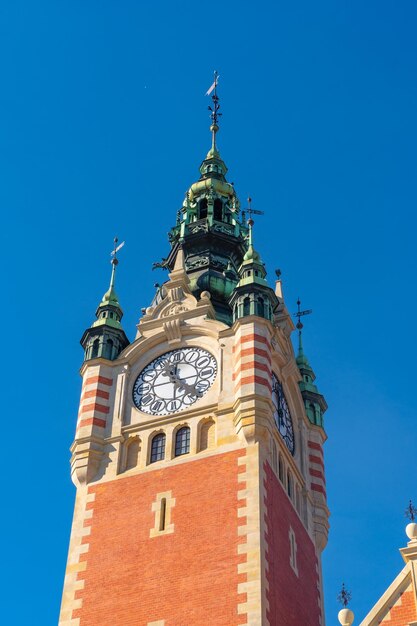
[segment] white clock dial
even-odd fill
[[[153,415],[161,416],[180,411],[189,407],[205,394],[214,382],[217,372],[217,361],[208,351],[195,347],[188,347],[168,352],[156,358],[143,369],[136,379],[133,389],[133,399],[135,406],[141,411]]]
[[[287,447],[293,456],[295,452],[295,443],[293,425],[289,408],[284,393],[282,386],[275,374],[272,374],[272,400],[274,407],[274,419],[277,427]]]

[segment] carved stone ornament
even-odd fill
[[[172,315],[177,315],[180,313],[190,310],[189,306],[184,305],[186,304],[175,303],[173,304],[172,304],[166,309],[161,313],[161,317],[168,317]]]
[[[160,319],[174,318],[175,323],[173,326],[171,322],[164,322],[164,329],[169,341],[176,341],[181,337],[180,324],[184,322],[184,318],[203,315],[208,315],[210,318],[215,316],[208,292],[198,301],[196,297],[191,293],[190,286],[190,280],[185,269],[185,260],[183,250],[180,248],[178,252],[173,271],[169,275],[169,280],[163,285],[166,292],[166,297],[160,302],[156,306],[146,309],[146,313],[141,319],[138,326],[139,336],[144,335],[156,328]]]

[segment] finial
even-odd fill
[[[410,520],[410,522],[414,522],[417,516],[417,508],[413,505],[411,499],[407,508],[405,511],[405,514],[406,518]]]
[[[292,315],[295,317],[297,317],[298,321],[297,320],[296,328],[298,329],[299,343],[299,355],[302,355],[303,351],[302,342],[302,333],[303,325],[300,318],[305,315],[311,314],[312,313],[312,309],[301,311],[301,302],[299,297],[297,301],[297,305],[298,309],[297,312]]]
[[[413,504],[411,499],[407,508],[405,511],[405,516],[411,521],[406,527],[406,534],[409,539],[414,543],[417,539],[417,525],[416,521],[417,515],[417,508]]]
[[[111,258],[112,267],[112,271],[109,289],[110,292],[114,287],[116,266],[117,266],[119,262],[117,258],[117,252],[125,245],[125,241],[118,245],[118,239],[116,236],[114,239],[114,248],[110,254]]]
[[[354,619],[354,615],[352,611],[347,608],[352,596],[351,592],[347,591],[343,582],[342,587],[337,599],[340,604],[344,607],[339,611],[338,616],[339,621],[342,626],[352,626]]]
[[[208,96],[212,94],[211,98],[213,103],[212,106],[208,106],[208,110],[210,111],[211,123],[210,129],[212,133],[212,151],[214,154],[217,150],[216,143],[216,134],[219,129],[218,122],[218,118],[223,114],[219,112],[220,106],[219,102],[219,98],[217,94],[217,86],[219,78],[219,74],[214,70],[214,80],[212,84],[205,94]]]
[[[114,266],[118,264],[117,253],[125,244],[125,241],[118,245],[118,239],[116,236],[114,239],[114,248],[110,254],[112,258],[111,257],[111,262]]]
[[[346,589],[345,584],[343,581],[342,585],[341,590],[337,597],[338,602],[343,605],[345,609],[348,605],[351,599],[352,594]]]
[[[254,222],[252,218],[252,215],[256,214],[257,215],[264,215],[264,211],[256,210],[252,208],[252,199],[253,198],[249,197],[247,199],[248,203],[248,207],[243,213],[242,211],[242,215],[246,215],[246,212],[249,216],[248,223],[249,226],[253,226]]]

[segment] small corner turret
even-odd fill
[[[249,232],[248,237],[248,247],[238,271],[239,273],[239,280],[229,300],[229,304],[233,312],[233,321],[251,314],[273,321],[273,314],[279,302],[277,297],[266,281],[266,270],[259,254],[255,249],[253,243],[253,229],[254,221],[250,218],[248,221]],[[248,212],[253,212],[251,205],[251,199],[248,197],[249,207]]]
[[[302,337],[302,333],[303,325],[300,319],[303,315],[311,314],[312,310],[301,311],[301,303],[299,299],[297,300],[298,311],[295,315],[298,319],[296,326],[298,330],[298,354],[296,358],[296,362],[302,378],[299,382],[299,386],[304,402],[307,416],[312,425],[318,426],[324,429],[324,414],[327,409],[327,404],[325,398],[319,391],[317,387],[314,383],[316,376],[303,350]]]
[[[112,270],[109,288],[104,295],[96,311],[96,320],[84,333],[80,342],[84,350],[84,361],[98,358],[102,358],[112,360],[116,359],[120,353],[129,343],[129,341],[121,325],[121,321],[123,314],[115,289],[115,280],[116,268],[118,264],[117,253],[120,248],[124,245],[124,242],[117,246],[118,239],[114,238],[114,249],[111,254],[112,258]]]

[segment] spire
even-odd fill
[[[251,197],[248,197],[248,208],[242,213],[244,218],[246,213],[250,216],[247,222],[248,226],[248,250],[244,256],[244,260],[260,261],[260,256],[255,250],[253,244],[253,231],[254,221],[252,218],[252,214],[262,215],[265,213],[262,211],[256,210],[252,208],[252,201]]]
[[[229,299],[238,281],[238,271],[248,247],[247,239],[248,231],[247,224],[240,218],[240,204],[233,184],[226,181],[227,167],[220,155],[217,144],[217,134],[219,130],[220,106],[218,91],[219,74],[215,71],[214,80],[205,95],[211,97],[211,103],[209,107],[210,118],[211,146],[199,168],[200,176],[187,190],[181,207],[177,213],[176,223],[168,235],[171,247],[168,257],[160,263],[154,265],[173,271],[179,249],[182,247],[185,271],[190,280],[190,291],[198,298],[202,292],[209,291],[212,297],[212,303],[218,319],[228,324],[232,324],[233,318],[229,303]]]
[[[212,145],[210,150],[207,155],[207,159],[216,156],[218,157],[219,155],[216,144],[216,135],[219,129],[219,124],[218,126],[219,118],[223,114],[218,112],[220,111],[219,97],[217,94],[217,86],[219,78],[217,71],[214,71],[214,81],[209,89],[205,95],[209,95],[212,93],[211,99],[213,104],[208,106],[208,110],[212,113],[210,113],[211,123],[210,130],[212,134]]]
[[[298,330],[298,350],[297,363],[299,367],[303,366],[307,367],[311,369],[307,358],[304,354],[303,350],[302,337],[302,333],[303,325],[300,318],[304,316],[312,313],[312,309],[301,311],[301,302],[298,297],[297,304],[298,310],[294,315],[298,320],[296,326]]]
[[[248,227],[247,242],[247,248],[238,271],[239,275],[239,280],[229,300],[229,303],[233,310],[233,314],[234,320],[251,315],[256,315],[272,321],[274,313],[278,304],[277,297],[266,281],[266,270],[259,254],[255,249],[253,241],[253,230],[254,222],[251,215],[255,213],[260,215],[264,212],[252,209],[251,202],[251,198],[248,198],[249,208],[245,210],[245,213],[249,213],[250,217],[247,222]]]
[[[303,325],[301,321],[301,317],[312,313],[312,309],[301,311],[301,300],[298,297],[297,304],[297,312],[293,314],[298,320],[296,327],[298,330],[298,354],[296,358],[296,362],[302,378],[298,384],[304,401],[306,413],[308,418],[312,424],[323,428],[323,415],[327,408],[327,404],[324,398],[320,393],[317,387],[314,383],[315,379],[315,374],[308,360],[303,351],[302,334]]]
[[[96,311],[96,319],[89,328],[85,331],[81,340],[81,344],[85,350],[85,360],[102,357],[112,360],[116,358],[121,351],[127,346],[129,342],[122,328],[121,321],[123,314],[115,289],[116,268],[119,262],[117,257],[117,253],[124,245],[125,241],[118,245],[118,240],[116,236],[114,239],[114,248],[111,254],[111,261],[112,267],[109,288],[103,296],[101,301]]]
[[[112,305],[120,308],[120,306],[117,295],[115,289],[115,284],[116,268],[119,262],[117,258],[117,253],[125,244],[124,240],[119,246],[118,243],[118,239],[116,236],[114,239],[114,248],[111,254],[111,260],[112,268],[110,281],[109,288],[103,296],[102,300],[99,307],[105,306],[111,303]]]

